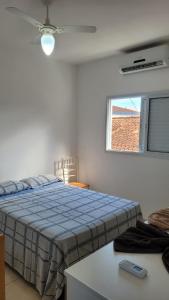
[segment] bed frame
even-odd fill
[[[5,300],[5,271],[4,254],[4,237],[1,233],[0,236],[0,300]]]

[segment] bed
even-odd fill
[[[71,265],[110,242],[129,227],[136,224],[136,221],[142,219],[140,205],[136,202],[92,191],[70,186],[60,182],[56,182],[48,185],[37,188],[19,192],[11,195],[0,197],[0,231],[5,234],[6,244],[6,263],[15,270],[27,281],[32,284],[37,289],[43,300],[58,299],[62,293],[65,283],[64,270]]]

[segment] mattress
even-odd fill
[[[32,284],[39,292],[43,300],[54,299],[58,299],[62,293],[65,283],[64,270],[76,262],[110,242],[129,227],[135,225],[137,220],[142,220],[142,215],[140,205],[136,202],[92,191],[70,186],[63,183],[54,183],[47,186],[17,193],[13,195],[0,197],[0,231],[5,234],[6,244],[6,263],[19,273],[25,280]]]

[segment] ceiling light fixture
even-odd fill
[[[52,53],[54,49],[55,45],[55,37],[50,33],[44,33],[43,35],[42,33],[41,40],[41,46],[44,53],[48,56],[50,56]]]
[[[21,10],[15,7],[6,7],[7,11],[21,18],[25,21],[37,28],[40,33],[40,39],[39,36],[36,39],[36,43],[41,45],[43,51],[47,56],[51,55],[55,47],[55,35],[59,34],[68,33],[94,33],[96,32],[96,28],[95,26],[75,25],[52,25],[49,18],[49,5],[53,2],[50,0],[43,0],[44,5],[45,3],[46,9],[46,18],[44,23],[42,23],[31,17]]]

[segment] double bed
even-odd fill
[[[136,202],[92,191],[66,185],[62,182],[55,182],[48,185],[39,187],[34,189],[30,189],[13,194],[0,197],[0,231],[5,234],[6,246],[6,263],[15,270],[27,281],[32,284],[37,289],[43,300],[58,299],[62,293],[65,283],[64,270],[76,262],[110,242],[129,227],[135,225],[137,220],[142,219],[140,205]]]

